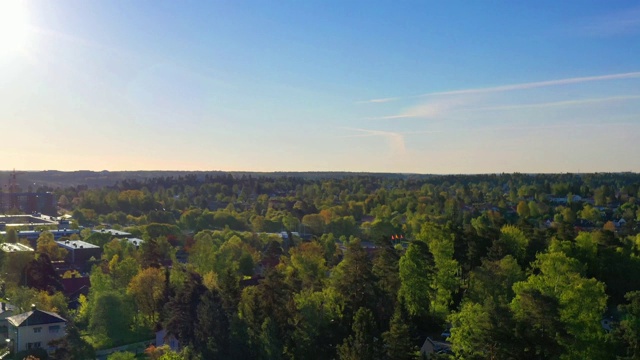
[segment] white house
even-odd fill
[[[8,334],[10,341],[10,348],[14,353],[35,348],[43,348],[50,352],[54,350],[49,344],[50,341],[59,339],[65,336],[66,326],[67,320],[55,313],[40,310],[32,306],[32,310],[28,312],[8,317],[7,319],[8,325]]]

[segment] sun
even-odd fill
[[[13,56],[23,53],[26,49],[29,32],[26,3],[22,0],[0,0],[0,58],[4,57]]]

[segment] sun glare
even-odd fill
[[[28,24],[26,4],[23,0],[0,0],[0,58],[15,56],[24,52],[26,47],[29,29]]]

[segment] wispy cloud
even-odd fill
[[[403,156],[407,154],[407,150],[405,140],[405,136],[410,135],[441,133],[443,131],[418,131],[402,132],[378,130],[357,128],[342,128],[342,130],[356,132],[355,134],[345,135],[341,137],[352,138],[379,137],[387,141],[392,156]]]
[[[469,95],[494,93],[515,91],[531,89],[566,85],[582,83],[602,81],[619,80],[640,78],[640,71],[638,72],[620,73],[595,76],[567,78],[543,81],[504,85],[491,87],[476,88],[462,89],[449,91],[433,92],[412,96],[412,98],[416,98],[440,96]],[[361,103],[375,103],[396,101],[403,98],[397,97],[391,97],[389,98],[368,100]]]
[[[434,99],[428,102],[411,107],[395,115],[376,117],[368,118],[371,120],[390,120],[394,119],[417,118],[431,119],[439,117],[456,108],[468,103],[470,99],[454,98],[441,98],[436,100]]]
[[[635,124],[628,122],[606,123],[578,123],[572,122],[570,123],[539,125],[510,125],[490,127],[475,129],[458,129],[455,131],[472,131],[476,132],[481,131],[485,132],[508,131],[524,131],[554,129],[567,129],[590,128],[608,128],[626,126],[634,126]]]
[[[571,106],[577,106],[581,105],[599,103],[618,102],[630,100],[640,99],[640,95],[629,95],[627,96],[618,96],[599,98],[595,98],[579,100],[575,100],[551,102],[528,104],[522,104],[502,106],[485,107],[481,107],[466,109],[464,110],[475,111],[499,111],[518,110],[532,108],[547,108]]]
[[[475,94],[480,94],[513,91],[547,87],[599,81],[615,80],[640,78],[640,72],[631,72],[629,73],[624,73],[604,75],[597,76],[568,78],[553,80],[515,84],[492,87],[465,89],[441,92],[435,92],[419,95],[419,97],[431,96],[450,95]]]
[[[401,99],[397,97],[390,97],[388,98],[382,98],[359,101],[355,102],[359,104],[370,103],[384,103],[391,102]]]
[[[344,137],[379,137],[384,138],[387,142],[390,148],[392,155],[404,155],[406,152],[406,147],[405,142],[404,135],[398,132],[365,129],[353,128],[348,128],[346,129],[358,132],[358,134],[351,135],[347,135]]]

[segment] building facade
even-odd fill
[[[49,343],[54,340],[57,340],[65,336],[67,320],[55,313],[43,311],[35,308],[35,305],[31,311],[13,316],[7,318],[8,327],[9,347],[14,354],[19,352],[37,348],[42,348],[49,352],[56,350]]]
[[[51,215],[56,215],[57,211],[56,206],[56,202],[53,194],[48,192],[38,193],[27,192],[25,193],[10,193],[0,193],[0,211],[4,213],[16,210],[26,214],[35,213],[41,213]]]

